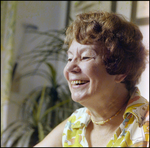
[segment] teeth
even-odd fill
[[[79,84],[86,83],[88,81],[81,80],[77,80],[75,81],[71,81],[71,84]]]

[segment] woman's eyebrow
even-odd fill
[[[84,47],[82,48],[78,51],[80,54],[81,54],[85,52],[88,52],[93,53],[93,50],[89,47]],[[72,51],[68,50],[67,49],[67,54],[73,54]]]
[[[67,54],[71,53],[69,54],[71,54],[73,53],[69,50],[67,50]]]
[[[90,48],[86,47],[88,48],[83,48],[80,50],[80,54],[84,53],[88,53],[92,55],[95,55],[97,53],[95,51]]]

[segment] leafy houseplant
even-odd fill
[[[80,106],[79,104],[73,102],[70,97],[70,92],[67,85],[64,83],[59,83],[58,75],[56,70],[53,65],[49,61],[49,59],[53,60],[57,60],[66,61],[66,56],[65,52],[67,48],[64,45],[64,39],[65,38],[61,39],[64,34],[64,30],[44,32],[34,31],[29,30],[29,33],[37,34],[36,38],[37,37],[43,35],[48,37],[44,39],[43,44],[38,45],[35,50],[34,48],[32,51],[22,55],[23,56],[19,57],[26,61],[25,62],[24,69],[30,62],[30,65],[36,63],[36,68],[33,70],[27,72],[20,77],[23,78],[27,76],[31,76],[38,75],[43,77],[47,80],[49,85],[45,85],[36,88],[29,93],[23,100],[20,106],[19,111],[18,119],[12,123],[3,131],[2,136],[2,146],[11,147],[15,146],[18,147],[26,147],[33,146],[40,141],[57,125],[69,116],[74,110]],[[47,70],[44,70],[39,67],[43,64],[47,66]]]
[[[63,88],[59,89],[61,86],[55,80],[55,76],[57,75],[53,75],[51,79],[51,80],[56,82],[51,87],[47,86],[39,87],[32,91],[23,101],[20,107],[19,116],[18,120],[10,124],[4,132],[3,130],[2,139],[2,146],[11,147],[15,146],[18,147],[25,147],[32,146],[39,142],[59,123],[68,117],[68,115],[72,113],[73,109],[75,109],[75,107],[71,101],[70,97],[69,92],[64,91]],[[55,72],[55,70],[48,64],[51,68],[50,67],[51,71]],[[66,90],[68,90],[66,86]]]

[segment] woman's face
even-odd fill
[[[94,45],[82,45],[75,41],[73,41],[67,53],[68,55],[68,62],[65,67],[64,70],[64,75],[68,83],[71,93],[72,99],[76,102],[78,102],[82,104],[82,102],[88,99],[93,99],[99,97],[103,97],[103,96],[108,94],[111,87],[115,85],[114,78],[114,76],[108,74],[105,69],[104,65],[102,65],[100,53],[100,49],[96,49]],[[98,48],[102,48],[104,47],[100,47]]]

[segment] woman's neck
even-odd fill
[[[121,108],[125,108],[127,104],[127,102],[129,99],[130,98],[129,93],[126,88],[122,87],[118,87],[117,89],[116,87],[116,90],[111,91],[110,90],[108,94],[103,95],[103,98],[101,95],[101,98],[97,97],[96,99],[92,98],[92,102],[87,104],[86,106],[89,110],[91,114],[91,116],[93,119],[93,120],[98,122],[100,121],[104,121],[108,119],[117,113]]]

